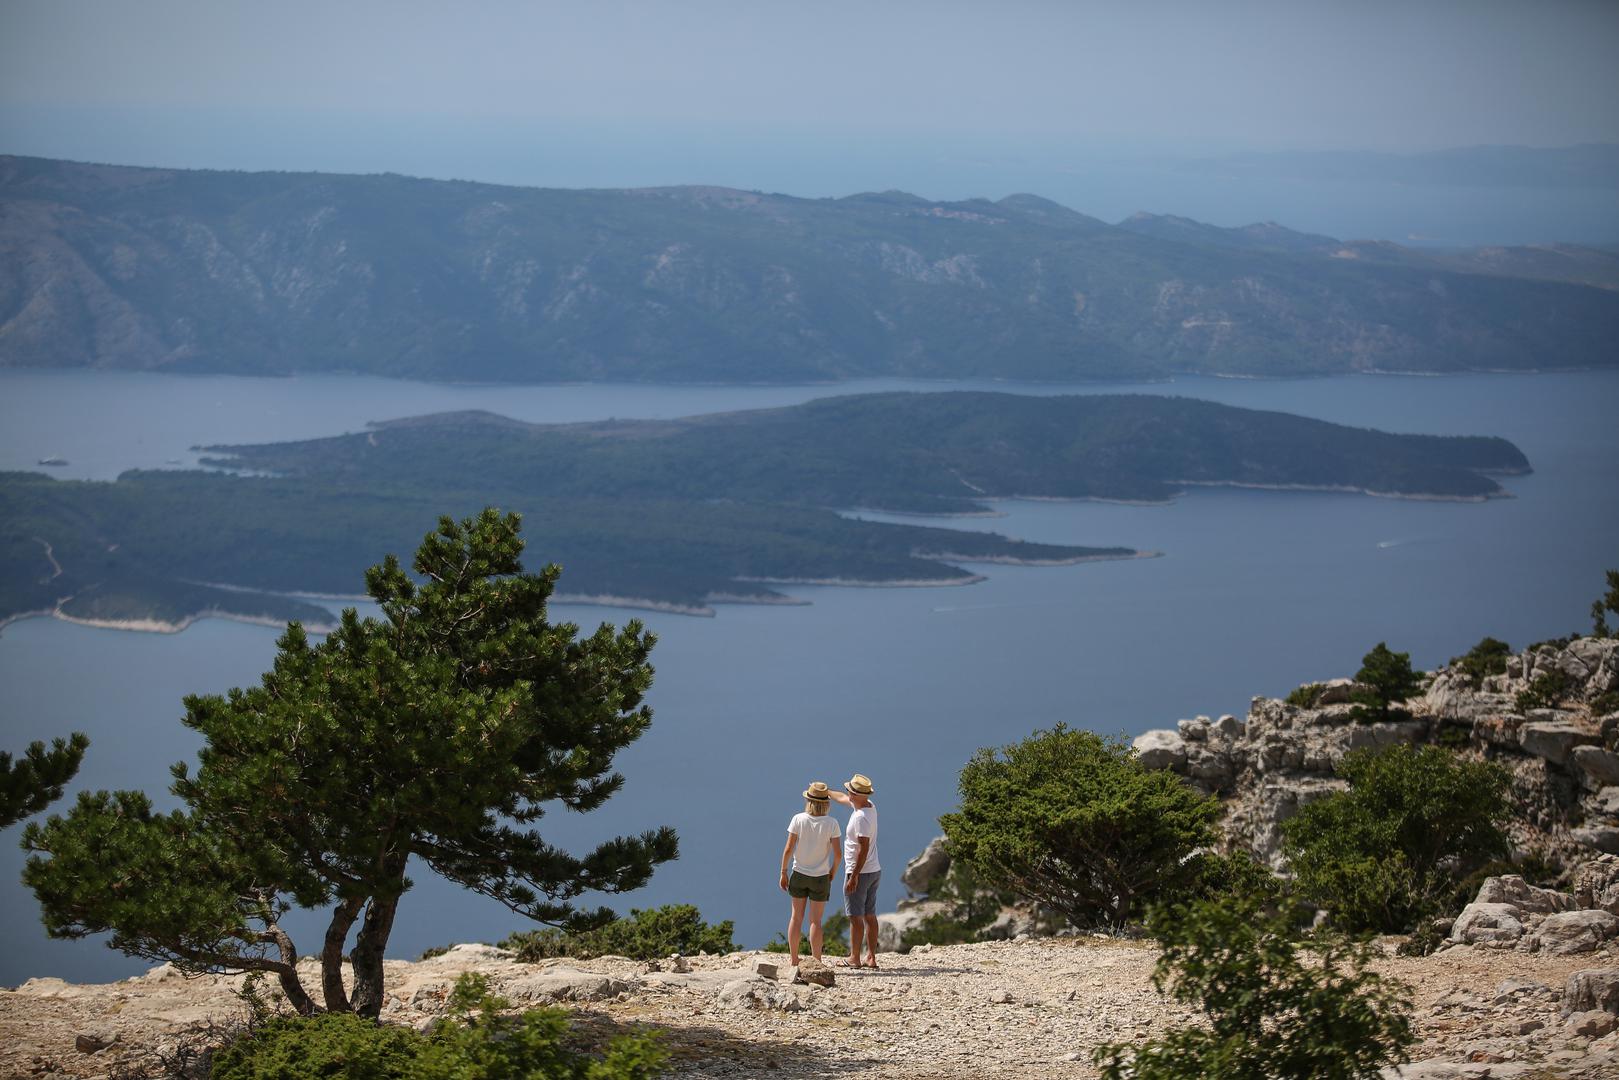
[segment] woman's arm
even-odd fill
[[[797,834],[789,833],[782,855],[779,881],[780,887],[785,892],[788,888],[788,868],[792,854],[795,849],[798,838]]]

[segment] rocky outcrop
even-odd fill
[[[1245,847],[1278,870],[1282,868],[1280,825],[1308,803],[1343,788],[1335,767],[1352,751],[1404,744],[1440,743],[1499,762],[1509,770],[1519,813],[1511,832],[1515,846],[1571,868],[1600,852],[1619,853],[1619,680],[1619,639],[1580,638],[1537,646],[1507,658],[1504,672],[1478,680],[1457,665],[1434,672],[1421,696],[1405,703],[1406,717],[1372,724],[1358,719],[1353,699],[1358,686],[1346,678],[1306,686],[1288,700],[1255,697],[1246,718],[1202,716],[1179,722],[1175,730],[1152,730],[1136,738],[1134,746],[1143,765],[1171,771],[1225,802],[1224,830],[1229,844]]]

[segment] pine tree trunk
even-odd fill
[[[352,1007],[345,989],[342,970],[343,948],[350,930],[360,914],[364,903],[363,898],[356,897],[342,901],[334,911],[326,933],[321,957],[323,998],[326,1010],[330,1012],[349,1012]]]
[[[375,1019],[379,1016],[385,999],[383,959],[398,903],[400,890],[396,888],[388,895],[372,897],[352,953],[354,977],[352,1003],[354,1012],[363,1017]],[[402,883],[403,867],[398,872]]]

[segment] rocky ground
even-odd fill
[[[439,1015],[450,986],[461,970],[483,971],[501,994],[521,1004],[562,1003],[592,1035],[648,1025],[666,1031],[676,1076],[818,1078],[1093,1077],[1089,1053],[1100,1042],[1148,1038],[1192,1016],[1155,992],[1148,981],[1156,954],[1148,943],[1061,936],[919,949],[906,955],[882,954],[880,971],[837,972],[832,987],[794,985],[753,973],[756,962],[783,963],[781,955],[746,952],[657,966],[616,959],[521,964],[499,950],[472,944],[420,963],[390,962],[388,1021],[422,1027]],[[1426,958],[1396,957],[1390,940],[1382,969],[1412,986],[1420,1041],[1401,1077],[1619,1077],[1619,1015],[1567,1000],[1568,993],[1606,995],[1608,1010],[1619,1010],[1619,948],[1573,956],[1458,945]],[[108,1077],[181,1075],[166,1071],[241,1021],[244,1011],[226,978],[188,979],[163,966],[141,977],[107,985],[73,985],[42,979],[0,994],[0,1075],[7,1077]],[[1589,968],[1605,972],[1599,978],[1576,976]]]

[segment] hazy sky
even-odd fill
[[[1194,178],[1140,163],[1245,150],[1354,149],[1413,151],[1483,144],[1561,145],[1619,141],[1619,0],[979,0],[861,0],[742,0],[416,3],[271,0],[0,0],[0,151],[137,165],[377,172],[568,187],[712,183],[817,196],[898,187],[945,199],[1031,190],[1112,219],[1139,209],[1170,210],[1232,225],[1268,217],[1337,234],[1506,242],[1537,238],[1612,237],[1619,231],[1619,198],[1541,194],[1527,210],[1488,194],[1472,205],[1447,193],[1339,190]]]
[[[0,100],[11,113],[52,106],[294,113],[526,120],[544,123],[669,124],[704,132],[744,133],[773,128],[870,133],[1012,134],[1170,144],[1185,140],[1236,146],[1423,149],[1483,143],[1546,145],[1619,139],[1619,5],[1611,0],[1206,0],[1105,2],[809,0],[792,4],[752,0],[416,3],[279,0],[5,0],[0,9]]]

